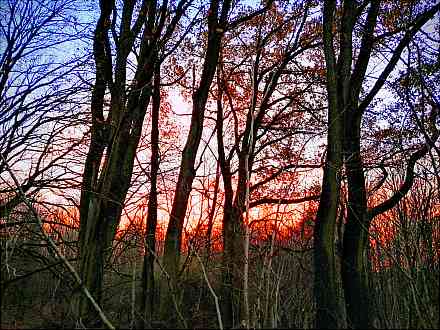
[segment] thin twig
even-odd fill
[[[216,308],[217,316],[220,330],[223,330],[223,326],[221,313],[219,304],[218,299],[218,297],[212,287],[210,283],[206,273],[205,268],[201,259],[197,253],[197,252],[194,248],[193,250],[201,266],[204,277],[205,280],[212,295],[213,296]]]

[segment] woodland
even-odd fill
[[[1,328],[107,328],[112,329],[185,328],[250,329],[289,328],[301,329],[440,328],[439,312],[440,208],[440,3],[436,0],[188,0],[0,0],[0,164]]]

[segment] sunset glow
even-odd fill
[[[389,329],[431,329],[440,327],[440,193],[440,2],[428,0],[320,0],[172,0],[0,0],[0,268],[1,328],[217,329]]]

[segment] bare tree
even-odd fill
[[[160,5],[155,1],[126,1],[122,4],[111,1],[101,0],[100,5],[100,14],[94,33],[93,54],[95,62],[96,74],[92,92],[91,107],[92,120],[90,145],[85,164],[82,185],[80,212],[80,271],[84,284],[90,291],[97,301],[101,303],[104,265],[109,255],[131,180],[136,152],[140,139],[144,120],[153,90],[152,81],[155,71],[176,44],[170,42],[176,27],[191,1],[181,0],[174,7],[164,0]],[[91,324],[97,320],[96,314],[89,302],[82,297],[78,297],[78,316]],[[108,107],[105,102],[107,90],[109,100]]]
[[[0,151],[5,160],[17,174],[21,188],[29,198],[35,196],[42,188],[73,187],[76,183],[77,175],[73,166],[67,166],[69,153],[82,142],[82,134],[73,131],[81,124],[81,108],[85,101],[87,87],[78,77],[83,75],[88,58],[79,50],[74,49],[88,44],[85,35],[89,26],[76,17],[80,12],[81,7],[74,6],[74,2],[69,0],[56,2],[48,1],[19,1],[12,0],[3,2],[0,11],[0,36],[2,47],[0,61]],[[0,218],[4,218],[22,201],[8,174],[2,161],[0,165],[1,184],[0,182]]]
[[[249,261],[248,239],[251,222],[248,215],[250,208],[273,204],[292,204],[313,200],[317,196],[308,196],[303,198],[279,197],[275,191],[271,194],[267,192],[271,183],[298,168],[312,168],[321,166],[314,164],[300,164],[302,155],[296,155],[290,143],[298,142],[300,151],[303,145],[300,141],[306,131],[298,121],[284,122],[286,118],[301,118],[302,110],[298,104],[305,103],[305,95],[309,95],[313,83],[302,84],[300,76],[305,73],[294,64],[303,56],[307,57],[307,52],[318,45],[315,34],[303,32],[314,23],[310,19],[310,6],[306,4],[299,4],[286,8],[274,4],[271,9],[242,26],[236,41],[233,34],[225,43],[218,72],[217,119],[217,142],[220,168],[222,173],[224,190],[223,221],[223,240],[224,244],[223,265],[224,269],[223,282],[223,311],[226,325],[230,327],[242,322],[250,326],[248,293]],[[277,153],[271,157],[266,154],[270,148],[290,151],[281,155]],[[236,56],[237,42],[242,53],[248,53],[248,57]],[[233,134],[229,134],[224,126],[234,127]],[[298,74],[295,78],[291,72],[297,68]],[[252,184],[250,179],[253,174],[256,182]],[[238,164],[232,163],[235,156],[238,160]],[[237,179],[237,184],[234,188],[233,179]],[[317,134],[310,129],[311,135]],[[246,212],[246,218],[242,215]]]
[[[402,187],[388,200],[370,210],[367,207],[367,198],[363,164],[360,151],[361,139],[360,131],[363,115],[385,83],[396,66],[404,49],[421,29],[440,9],[440,4],[419,8],[413,19],[378,36],[376,30],[380,23],[378,19],[380,13],[386,9],[382,1],[367,1],[362,4],[351,1],[344,1],[342,5],[340,21],[336,21],[337,1],[325,1],[323,14],[324,50],[327,69],[328,119],[328,133],[327,156],[324,173],[320,203],[317,216],[315,234],[315,291],[317,306],[317,327],[339,327],[345,324],[343,307],[340,301],[340,291],[338,284],[334,243],[335,227],[343,162],[344,162],[348,186],[347,222],[344,233],[342,264],[342,278],[347,310],[347,320],[354,328],[367,328],[371,326],[371,315],[369,308],[366,251],[368,244],[368,228],[375,215],[392,207],[407,193],[413,182],[413,171],[416,161],[428,152],[428,146],[424,146],[413,154],[408,160],[407,171],[408,175]],[[374,55],[376,42],[400,36],[393,44],[392,51],[377,80],[372,83],[373,87],[367,92],[363,91],[370,60]],[[357,26],[362,29],[362,34],[359,38],[359,49],[354,57],[356,30]],[[391,15],[399,15],[403,7],[396,6],[391,9]],[[338,26],[338,46],[337,48],[332,28]],[[434,141],[438,134],[434,133]]]
[[[186,144],[182,153],[182,157],[178,179],[176,186],[169,224],[168,224],[164,250],[164,266],[173,281],[173,287],[176,288],[180,264],[180,255],[183,226],[187,208],[188,200],[195,175],[195,170],[194,166],[196,157],[202,134],[206,105],[210,88],[216,69],[220,48],[222,38],[228,26],[228,17],[231,7],[232,0],[217,1],[219,0],[211,0],[209,6],[207,18],[208,30],[208,37],[202,73],[200,79],[199,85],[193,94],[193,106],[190,127]],[[171,294],[176,296],[177,292],[169,292],[161,302],[161,313],[163,317],[170,318],[169,311],[172,304]]]

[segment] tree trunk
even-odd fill
[[[335,155],[334,161],[325,166],[320,202],[318,210],[314,232],[314,292],[316,303],[317,312],[316,317],[316,328],[340,328],[342,324],[343,314],[342,302],[340,300],[340,286],[338,280],[338,272],[336,266],[335,241],[335,229],[336,225],[335,221],[337,214],[340,183],[338,176],[340,175],[341,161],[340,155]]]
[[[368,259],[366,254],[368,250],[369,224],[367,213],[367,204],[364,173],[360,152],[360,118],[356,119],[352,117],[352,111],[346,111],[345,114],[346,123],[344,149],[345,165],[348,185],[347,216],[343,242],[343,252],[341,268],[346,307],[347,311],[347,320],[348,326],[357,329],[362,329],[371,328],[372,324],[369,306],[369,291],[368,278],[369,268],[367,267]]]
[[[175,292],[171,292],[167,284],[163,286],[161,301],[161,314],[164,320],[170,319],[170,310],[174,309],[171,295],[177,295],[177,280],[180,264],[180,254],[183,226],[185,218],[189,196],[191,191],[194,178],[196,174],[194,166],[196,157],[202,134],[204,119],[205,108],[209,91],[216,69],[221,42],[232,0],[225,0],[222,6],[220,15],[218,14],[220,5],[218,1],[212,0],[210,6],[208,18],[208,41],[204,64],[199,86],[193,95],[193,107],[190,127],[186,144],[183,151],[181,164],[167,231],[165,240],[163,264],[170,278],[171,286]],[[174,325],[173,320],[170,320],[172,325]]]
[[[172,35],[177,24],[188,6],[187,1],[180,0],[175,7],[174,15],[168,24],[167,20],[169,13],[166,0],[159,9],[155,1],[143,1],[138,8],[135,1],[125,1],[122,7],[115,6],[115,1],[100,0],[101,13],[95,30],[94,41],[94,54],[96,69],[96,78],[92,96],[91,110],[92,114],[92,128],[91,141],[84,170],[80,208],[80,270],[84,284],[99,301],[101,297],[104,264],[111,253],[112,244],[120,219],[126,196],[132,177],[134,159],[141,134],[144,120],[152,92],[151,82],[154,75],[164,58],[159,58],[159,53]],[[127,88],[126,76],[129,54],[138,47],[137,64],[131,87]],[[95,318],[89,304],[80,296],[77,304],[79,317],[84,320]],[[110,103],[107,118],[103,116],[104,98],[107,88],[110,92]],[[109,36],[111,27],[113,40],[111,45]],[[106,157],[102,165],[102,159],[105,151]],[[113,28],[119,24],[119,31]],[[111,21],[120,17],[119,22]]]
[[[214,193],[211,207],[209,211],[208,218],[206,237],[207,261],[210,258],[211,254],[212,243],[211,239],[214,222],[215,218],[215,214],[217,209],[217,203],[219,186],[220,178],[220,166],[217,162],[216,176],[215,178],[214,189]]]
[[[347,62],[340,62],[337,67],[333,41],[333,27],[336,8],[336,1],[326,1],[324,5],[323,22],[323,35],[326,66],[328,105],[328,116],[327,153],[324,169],[321,194],[316,220],[314,232],[314,293],[316,305],[316,328],[343,328],[343,310],[340,295],[338,272],[336,266],[335,241],[335,233],[339,199],[342,161],[343,123],[342,112],[345,97],[343,88],[347,84],[341,83],[340,77],[346,76]],[[347,39],[345,35],[341,43],[341,49],[345,44]]]
[[[223,241],[224,247],[222,263],[223,269],[222,277],[223,281],[222,293],[223,307],[223,320],[225,328],[231,328],[237,325],[239,318],[239,313],[240,291],[238,290],[241,286],[239,281],[238,281],[240,273],[240,265],[237,265],[236,261],[243,247],[237,243],[241,241],[240,231],[241,233],[241,228],[237,228],[237,224],[234,220],[237,216],[236,211],[233,207],[232,199],[232,195],[225,197],[224,207],[225,213],[223,219]]]
[[[222,98],[223,92],[221,80],[218,78],[219,93],[217,100],[217,120],[216,124],[217,136],[217,142],[219,158],[219,165],[223,179],[224,193],[224,198],[222,227],[223,245],[222,265],[223,269],[222,274],[222,292],[221,296],[222,304],[222,315],[225,328],[232,328],[236,322],[237,312],[234,307],[237,305],[234,299],[234,285],[233,281],[234,277],[234,261],[238,252],[236,244],[237,240],[236,236],[239,232],[239,228],[236,228],[234,220],[233,198],[234,196],[232,185],[232,177],[229,160],[226,158],[223,137],[223,111]]]
[[[142,275],[142,297],[141,308],[144,318],[142,328],[151,327],[151,322],[153,319],[156,293],[154,275],[154,268],[156,248],[157,206],[158,208],[157,193],[157,179],[159,168],[159,127],[160,105],[161,100],[160,93],[160,69],[156,68],[154,76],[154,83],[152,99],[152,103],[151,154],[151,170],[150,174],[151,184],[148,205],[148,211],[146,225],[144,261]]]

